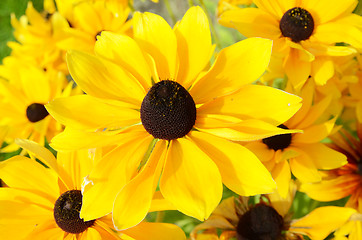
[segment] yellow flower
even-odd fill
[[[10,145],[0,151],[5,152],[14,151],[18,149],[17,145],[13,144],[14,138],[27,138],[38,143],[43,146],[46,140],[50,141],[55,135],[63,130],[62,126],[53,119],[48,113],[44,106],[51,100],[57,97],[64,96],[68,96],[75,93],[77,90],[72,88],[72,83],[68,83],[63,73],[50,68],[44,69],[25,63],[21,62],[21,60],[14,57],[8,57],[4,59],[4,64],[0,68],[0,104],[0,125],[7,127],[7,133],[5,141]]]
[[[36,65],[43,68],[53,68],[61,71],[67,74],[68,70],[65,61],[65,52],[55,45],[62,37],[61,30],[65,28],[70,28],[65,18],[57,12],[45,15],[37,12],[33,6],[31,1],[29,1],[26,11],[26,15],[22,16],[18,21],[14,14],[11,16],[11,22],[14,29],[14,36],[18,42],[8,42],[9,47],[12,49],[12,55],[20,59],[23,59]]]
[[[321,171],[322,178],[322,182],[311,184],[302,184],[301,191],[305,192],[310,197],[319,201],[332,201],[344,198],[344,197],[351,196],[345,206],[357,209],[360,212],[362,212],[362,163],[361,159],[362,157],[361,144],[360,140],[362,139],[362,125],[357,123],[357,128],[358,140],[345,130],[343,130],[329,137],[333,140],[332,148],[346,155],[349,163],[335,170],[325,171]]]
[[[130,13],[130,9],[128,6],[127,1],[111,0],[106,1],[102,0],[96,0],[94,1],[58,1],[60,5],[60,13],[64,12],[67,19],[70,24],[71,28],[64,28],[62,32],[62,39],[57,42],[57,46],[65,50],[73,49],[93,52],[94,46],[98,36],[105,30],[117,33],[130,35],[131,21],[128,21],[128,17]]]
[[[344,155],[328,147],[320,141],[326,138],[332,132],[336,118],[329,119],[323,116],[326,110],[330,105],[331,101],[331,97],[327,97],[320,101],[313,104],[314,99],[314,82],[310,82],[303,88],[300,96],[303,98],[303,106],[294,116],[279,127],[286,129],[296,129],[303,130],[303,133],[285,134],[271,137],[258,141],[247,143],[245,146],[259,157],[259,158],[271,173],[277,184],[277,189],[283,198],[288,192],[288,188],[291,177],[291,173],[298,179],[303,182],[317,182],[322,179],[318,169],[323,169],[327,170],[337,168],[347,163],[346,158]]]
[[[208,220],[195,227],[191,234],[191,239],[195,240],[210,239],[208,240],[250,239],[256,240],[263,239],[281,239],[290,240],[303,239],[302,235],[307,235],[314,240],[321,240],[328,236],[333,231],[347,222],[351,216],[356,212],[354,209],[335,207],[324,207],[316,209],[306,216],[300,219],[292,219],[292,214],[289,210],[294,199],[296,187],[292,182],[290,189],[291,189],[286,198],[282,198],[277,193],[261,196],[259,204],[249,204],[248,198],[244,197],[233,197],[223,200],[213,213]],[[221,230],[220,237],[217,230]]]
[[[162,195],[180,211],[201,220],[206,219],[221,200],[222,182],[233,191],[243,195],[271,192],[276,185],[269,174],[252,152],[242,146],[228,141],[228,139],[246,141],[264,138],[277,134],[292,132],[276,127],[295,113],[301,107],[299,97],[269,87],[249,85],[264,72],[270,58],[271,40],[254,38],[239,42],[221,51],[212,67],[204,73],[213,51],[207,17],[200,7],[192,7],[172,30],[165,20],[152,13],[136,13],[133,19],[134,40],[126,36],[103,32],[95,47],[96,56],[74,51],[68,54],[69,69],[74,80],[88,95],[58,99],[48,104],[47,109],[56,119],[67,126],[64,132],[54,138],[51,145],[56,149],[63,150],[109,146],[114,147],[99,163],[90,174],[84,192],[84,204],[80,215],[86,219],[105,215],[113,210],[113,220],[117,229],[124,229],[138,223],[146,216],[158,181]],[[102,205],[98,204],[94,199],[102,199]]]
[[[220,18],[220,23],[226,26],[236,28],[240,32],[247,37],[262,37],[274,40],[273,55],[283,58],[282,66],[289,80],[295,88],[300,89],[307,80],[310,75],[314,76],[316,83],[322,85],[333,75],[334,69],[330,56],[342,56],[351,54],[356,51],[352,48],[341,46],[335,46],[336,43],[344,42],[358,48],[362,48],[362,17],[352,13],[358,2],[357,0],[340,1],[336,0],[331,1],[327,0],[316,1],[312,0],[277,1],[269,0],[253,0],[259,8],[239,8],[225,12]]]
[[[158,239],[186,239],[181,229],[171,224],[155,223],[142,223],[135,227],[118,233],[113,229],[111,219],[109,215],[101,218],[85,221],[79,217],[79,212],[82,206],[82,199],[81,186],[83,179],[88,173],[97,159],[98,154],[93,151],[82,150],[74,152],[58,153],[56,159],[49,150],[29,140],[17,140],[18,144],[50,168],[46,168],[34,160],[21,156],[16,156],[0,163],[0,177],[9,187],[0,188],[0,239],[7,239],[83,239],[120,239],[128,238],[140,240]]]

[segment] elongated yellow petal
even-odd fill
[[[296,158],[290,159],[290,167],[294,176],[299,180],[302,182],[317,182],[321,181],[321,177],[317,170],[317,169],[312,159],[310,159],[306,154],[302,154]]]
[[[51,142],[51,147],[57,150],[73,150],[86,149],[105,146],[110,145],[115,145],[122,144],[125,140],[128,133],[125,136],[123,131],[106,131],[88,132],[76,130],[70,128],[66,128],[63,132],[54,137]],[[142,132],[146,132],[141,124],[140,126],[136,126],[129,128],[133,130],[137,133]],[[128,134],[133,134],[132,132]]]
[[[319,183],[312,183],[314,184],[309,183],[301,184],[300,191],[304,192],[310,197],[316,200],[321,201],[332,201],[341,199],[350,195],[354,193],[356,189],[360,186],[360,177],[357,175],[344,175],[331,179],[327,180],[323,180]]]
[[[333,20],[341,16],[351,13],[353,10],[357,5],[358,1],[356,0],[350,0],[340,1],[332,0],[334,1],[324,0],[315,1],[313,0],[304,0],[302,1],[301,2],[301,6],[311,13],[317,24],[320,24],[328,22]],[[325,9],[329,9],[326,12]]]
[[[233,45],[223,49],[219,54],[212,68],[191,88],[190,93],[197,104],[206,102],[225,95],[229,94],[238,90],[244,85],[252,82],[258,79],[265,71],[270,59],[272,46],[272,41],[267,39],[257,38],[250,38],[234,44]]]
[[[279,163],[275,164],[275,165],[271,172],[272,176],[275,181],[277,185],[277,191],[280,195],[282,198],[286,198],[288,194],[291,178],[291,172],[288,161],[284,160]]]
[[[309,156],[314,162],[317,168],[320,169],[328,170],[341,167],[347,163],[347,157],[343,154],[339,152],[328,147],[321,143],[317,143],[313,144],[307,144],[300,148],[309,155]]]
[[[37,162],[31,159],[21,156],[15,156],[7,160],[0,163],[0,178],[9,186],[14,188],[30,190],[31,191],[39,191],[43,196],[47,196],[54,199],[54,195],[57,198],[59,194],[58,182],[58,178],[55,172],[50,169],[45,168],[44,166]]]
[[[312,64],[312,74],[314,77],[315,81],[317,85],[324,85],[329,79],[333,77],[334,73],[334,64],[332,60],[332,59],[325,57],[317,57],[313,63]]]
[[[103,31],[101,35],[98,39],[95,46],[95,53],[119,65],[120,65],[138,79],[145,89],[146,91],[150,88],[152,84],[151,79],[151,71],[149,67],[142,51],[136,42],[131,38],[125,35],[115,34],[111,32]]]
[[[128,104],[122,104],[122,102],[114,101],[103,101],[100,99],[87,95],[79,95],[63,98],[58,98],[46,105],[46,108],[53,117],[63,125],[76,129],[87,129],[94,130],[106,128],[123,128],[140,122],[140,115],[138,111],[129,107]]]
[[[293,116],[300,108],[302,99],[299,97],[277,89],[265,86],[247,85],[240,89],[237,93],[228,96],[222,97],[205,104],[198,109],[198,114],[221,114],[236,117],[240,119],[246,119],[251,118],[258,119],[277,125],[283,123]]]
[[[159,77],[163,80],[170,79],[175,79],[177,72],[176,68],[177,66],[177,42],[176,37],[172,29],[168,24],[162,17],[152,13],[142,13],[136,12],[133,17],[133,23],[134,37],[143,50],[149,53],[155,60]]]
[[[177,209],[185,214],[196,218],[200,220],[204,220],[208,218],[212,212],[216,207],[221,199],[222,193],[222,182],[219,170],[214,162],[189,139],[181,138],[170,142],[164,170],[160,182],[160,189],[164,197],[170,201]]]
[[[284,5],[280,4],[284,1],[263,0],[254,0],[254,2],[258,7],[259,8],[271,14],[278,19],[282,19],[281,18],[286,10],[282,8],[282,5],[284,8]],[[287,10],[289,9],[285,9]]]
[[[137,171],[139,164],[142,160],[151,141],[151,136],[146,137],[143,135],[136,134],[128,136],[125,140],[126,142],[105,155],[102,159],[100,159],[89,174],[83,187],[83,202],[80,216],[85,219],[85,221],[99,218],[106,215],[112,211],[114,201],[117,195],[121,190],[132,178]],[[128,151],[125,153],[125,148]]]
[[[186,240],[186,237],[183,231],[177,226],[173,224],[163,223],[159,223],[143,222],[139,224],[122,232],[131,237],[138,240],[167,240],[171,239],[176,240]]]
[[[281,34],[279,27],[279,23],[277,19],[271,15],[260,9],[256,8],[239,8],[224,12],[221,16],[219,22],[223,25],[229,27],[235,28],[246,37],[259,37],[268,38],[274,40],[278,39]]]
[[[109,61],[86,53],[75,51],[69,51],[67,55],[67,61],[70,73],[75,81],[86,93],[99,98],[122,100],[125,102],[133,103],[139,107],[146,93],[145,90],[135,77],[125,70]]]
[[[270,174],[257,157],[249,150],[243,146],[205,133],[192,131],[189,135],[199,148],[207,154],[216,164],[221,174],[223,182],[227,187],[236,193],[243,196],[248,196],[272,192],[277,187]]]
[[[294,130],[290,129],[286,130],[270,124],[259,120],[250,119],[252,120],[246,120],[235,124],[233,123],[225,123],[221,124],[217,127],[210,127],[204,124],[197,122],[194,127],[203,132],[207,132],[220,137],[235,141],[251,141],[258,140],[273,136],[275,135],[291,133],[295,133],[302,132],[299,130]]]
[[[112,214],[114,226],[119,230],[127,229],[140,223],[146,216],[150,208],[152,199],[156,188],[164,161],[166,146],[166,141],[159,141],[156,145],[149,159],[138,175],[129,182],[119,193],[114,201],[113,216]]]
[[[289,81],[290,81],[294,88],[299,90],[305,83],[308,79],[309,76],[311,72],[311,64],[310,62],[301,60],[300,55],[302,54],[300,49],[291,48],[288,56],[285,62],[284,68],[287,75]]]
[[[321,207],[314,210],[306,216],[292,223],[290,229],[291,231],[306,234],[312,239],[319,240],[325,239],[329,234],[337,229],[347,222],[351,215],[357,211],[355,209],[349,208],[330,206],[325,207]]]
[[[184,87],[188,89],[195,78],[205,67],[208,64],[213,51],[213,47],[211,41],[211,36],[207,17],[203,10],[199,7],[191,7],[186,13],[183,18],[175,28],[174,30],[177,38],[178,52],[180,63],[180,68],[177,77],[177,81]]]
[[[53,219],[51,220],[45,221],[37,226],[34,231],[25,238],[25,240],[40,239],[67,239],[65,238],[64,238],[65,232],[57,226],[54,220]],[[72,236],[74,234],[68,234],[68,236]]]

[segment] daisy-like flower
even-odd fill
[[[337,133],[331,136],[330,137],[333,142],[330,146],[334,149],[342,153],[347,156],[348,164],[345,165],[337,169],[328,171],[321,171],[322,181],[318,183],[310,184],[301,184],[301,191],[305,192],[308,196],[319,201],[332,201],[344,198],[344,197],[351,196],[345,206],[357,209],[361,214],[362,212],[362,144],[360,140],[362,139],[362,125],[357,123],[357,132],[358,140],[345,130],[341,130]]]
[[[223,200],[213,213],[208,220],[195,227],[191,235],[191,240],[227,240],[231,239],[244,240],[259,240],[270,239],[299,240],[304,239],[302,235],[306,235],[314,240],[322,240],[335,230],[347,222],[356,211],[354,209],[337,207],[324,207],[316,209],[306,216],[300,219],[292,219],[292,213],[289,212],[296,190],[295,184],[291,184],[291,190],[286,198],[282,198],[276,193],[268,195],[262,196],[258,204],[249,204],[248,197],[233,197]]]
[[[57,7],[59,4],[59,11],[64,14],[70,24],[71,28],[64,28],[62,32],[62,40],[57,42],[57,46],[65,50],[73,49],[91,52],[93,52],[94,46],[98,36],[105,30],[121,34],[130,34],[131,21],[128,21],[128,17],[130,13],[130,9],[128,6],[128,1],[110,0],[106,1],[102,0],[95,0],[93,1],[77,1],[75,4],[74,1],[57,1]]]
[[[323,0],[319,1],[309,0],[278,1],[266,0],[253,0],[258,8],[240,8],[227,11],[220,17],[220,23],[226,26],[238,29],[238,31],[247,37],[262,37],[274,40],[273,55],[283,58],[282,62],[282,66],[288,78],[296,89],[300,89],[308,79],[309,74],[313,76],[316,83],[320,85],[324,84],[329,78],[333,76],[334,70],[333,63],[330,57],[335,56],[349,55],[356,51],[349,47],[339,46],[335,46],[336,43],[344,42],[358,48],[362,48],[362,33],[361,29],[362,21],[362,17],[352,13],[358,2],[357,0],[339,1],[335,1]]]
[[[61,71],[67,74],[68,72],[65,62],[65,52],[56,45],[57,41],[62,38],[61,30],[65,28],[69,28],[69,25],[66,19],[57,12],[50,14],[49,12],[39,13],[33,6],[31,1],[29,1],[26,11],[26,15],[22,15],[18,21],[14,14],[11,17],[11,22],[14,29],[14,36],[18,42],[8,42],[9,47],[12,49],[12,55],[20,59],[24,59],[29,62],[33,63],[35,65],[46,68],[53,68]]]
[[[182,230],[175,225],[159,223],[142,223],[135,227],[119,233],[112,229],[112,224],[110,216],[86,221],[80,218],[79,213],[82,206],[82,199],[81,186],[83,179],[88,173],[97,159],[98,153],[85,150],[64,153],[59,152],[56,159],[50,151],[34,142],[27,140],[17,140],[18,144],[25,149],[33,156],[39,159],[50,168],[46,168],[34,160],[21,156],[16,156],[0,163],[0,177],[9,187],[0,188],[0,235],[1,239],[75,239],[79,240],[92,239],[135,239],[139,240],[160,239],[186,239]]]
[[[15,138],[26,138],[44,145],[46,138],[48,141],[63,130],[62,126],[53,119],[48,113],[44,106],[51,100],[57,97],[64,96],[68,96],[77,92],[77,89],[72,88],[72,83],[68,83],[63,73],[50,68],[44,69],[26,63],[22,63],[21,59],[13,57],[8,57],[4,59],[4,64],[0,68],[0,106],[1,112],[0,121],[0,125],[7,129],[5,141],[10,145],[0,151],[5,152],[16,151],[19,147],[13,143]]]
[[[327,170],[340,167],[347,163],[346,158],[343,154],[328,147],[324,144],[320,142],[330,134],[334,126],[336,118],[328,120],[323,115],[331,102],[331,97],[327,97],[320,101],[313,104],[314,98],[314,82],[310,82],[303,88],[300,96],[303,98],[303,106],[294,116],[284,123],[278,126],[281,128],[288,129],[299,129],[304,131],[300,133],[279,135],[248,143],[245,146],[258,156],[259,158],[271,173],[278,186],[277,190],[283,198],[287,196],[289,183],[291,179],[291,172],[298,179],[303,182],[319,182],[322,178],[317,169],[323,169]]]
[[[67,57],[71,76],[88,95],[58,99],[45,106],[58,121],[67,126],[65,131],[52,139],[52,146],[58,150],[112,146],[113,150],[104,157],[89,175],[87,184],[84,189],[84,204],[80,215],[85,219],[99,217],[113,211],[113,220],[117,229],[123,229],[139,223],[146,216],[158,181],[162,195],[183,213],[202,220],[208,217],[220,201],[222,194],[222,182],[229,188],[242,195],[251,195],[273,191],[275,184],[269,173],[252,153],[242,146],[227,140],[249,141],[289,132],[276,126],[292,116],[300,107],[301,98],[269,87],[251,85],[265,70],[271,54],[271,40],[254,38],[239,42],[221,51],[212,67],[206,71],[213,49],[207,17],[200,7],[192,7],[172,30],[164,19],[152,13],[136,13],[133,19],[134,40],[126,36],[103,32],[95,47],[96,56],[74,51],[70,52]]]

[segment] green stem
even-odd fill
[[[140,163],[137,170],[140,171],[141,169],[146,163],[150,157],[151,154],[158,140],[159,139],[154,138],[149,145],[147,150]]]
[[[165,5],[170,16],[173,23],[172,24],[173,26],[176,22],[176,18],[173,11],[172,10],[169,0],[164,0]]]
[[[165,212],[163,211],[158,211],[157,213],[155,222],[163,222],[165,214]]]
[[[206,13],[207,16],[210,24],[210,28],[213,36],[214,36],[215,43],[218,49],[221,49],[221,45],[218,35],[216,31],[213,23],[208,10],[203,0],[199,0],[201,6]]]

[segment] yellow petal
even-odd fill
[[[201,124],[197,122],[194,127],[203,132],[207,132],[220,137],[235,141],[251,141],[263,139],[269,137],[276,135],[282,134],[302,132],[299,130],[294,130],[290,129],[286,130],[270,124],[259,120],[250,119],[252,120],[246,120],[239,123],[233,124],[226,124],[228,123],[221,124],[215,128],[216,127],[209,127],[206,125]]]
[[[91,129],[93,130],[105,128],[121,128],[135,124],[140,122],[140,114],[137,110],[130,108],[129,104],[123,104],[123,102],[115,101],[102,101],[101,99],[93,97],[89,95],[79,95],[63,98],[58,98],[46,105],[46,108],[53,117],[63,125],[76,129]]]
[[[83,197],[83,202],[80,216],[85,219],[85,221],[99,218],[106,215],[112,211],[114,201],[117,195],[121,190],[132,178],[137,171],[139,164],[142,160],[151,141],[151,136],[146,137],[143,135],[135,134],[127,137],[124,144],[122,144],[108,153],[101,159],[97,163],[86,179],[87,183],[82,187]]]
[[[0,178],[9,186],[15,188],[21,189],[25,189],[31,191],[37,191],[44,195],[50,198],[58,197],[59,193],[58,178],[55,172],[45,167],[39,163],[31,159],[21,156],[15,156],[7,160],[0,163]]]
[[[137,79],[128,72],[111,62],[86,53],[75,51],[69,51],[67,55],[67,61],[70,73],[75,81],[86,93],[99,98],[122,100],[126,102],[135,104],[136,106],[140,106],[143,99],[146,94],[145,90]]]
[[[291,179],[291,172],[288,161],[283,161],[281,162],[276,164],[271,173],[273,178],[275,181],[277,185],[277,190],[280,195],[282,198],[286,198],[288,194],[289,190],[290,183]]]
[[[335,118],[321,124],[313,125],[309,127],[303,129],[303,133],[294,135],[293,138],[293,142],[296,143],[306,143],[308,144],[313,143],[317,143],[321,141],[327,137],[331,132],[333,129],[336,118]]]
[[[317,85],[322,85],[326,84],[329,79],[333,77],[334,73],[334,65],[333,61],[329,58],[323,57],[317,57],[313,63],[312,64],[312,74],[314,77],[315,81]]]
[[[349,208],[330,206],[325,207],[321,207],[314,210],[306,216],[300,219],[293,222],[290,228],[291,231],[306,234],[312,239],[319,240],[325,239],[329,234],[337,229],[347,222],[351,215],[356,212],[356,210]]]
[[[347,175],[343,175],[330,179],[323,180],[319,183],[306,183],[301,185],[300,191],[304,192],[310,197],[318,201],[333,201],[341,199],[350,195],[354,193],[356,189],[360,186],[360,181],[359,176]]]
[[[358,1],[354,0],[337,1],[321,0],[317,1],[311,0],[305,0],[301,2],[301,7],[303,7],[312,14],[313,18],[315,18],[315,21],[319,24],[325,23],[333,20],[341,16],[352,13],[353,9],[357,6]],[[329,9],[326,12],[325,9]]]
[[[362,48],[362,34],[361,30],[351,24],[347,24],[344,22],[335,21],[337,22],[329,22],[321,25],[316,28],[313,37],[315,41],[322,42],[328,44],[333,44],[339,42],[344,42],[349,44],[357,48]]]
[[[281,36],[281,32],[279,28],[279,23],[277,19],[273,16],[262,10],[257,8],[239,8],[227,11],[222,14],[219,21],[223,25],[229,27],[235,28],[246,37],[259,37],[268,38],[274,40],[278,39]]]
[[[254,0],[254,2],[258,7],[259,8],[271,14],[278,19],[281,19],[285,11],[285,9],[282,9],[282,1],[276,1],[278,2],[271,0]]]
[[[222,182],[219,170],[213,161],[190,140],[183,138],[179,138],[179,139],[171,141],[169,147],[165,165],[160,182],[160,189],[164,197],[170,201],[177,209],[185,214],[196,218],[203,221],[209,217],[212,212],[216,207],[221,199],[222,195]]]
[[[50,100],[51,92],[50,84],[49,80],[44,73],[44,71],[37,68],[23,68],[20,73],[21,83],[25,93],[29,100],[38,103],[46,103]]]
[[[213,52],[213,49],[209,25],[207,17],[203,10],[199,7],[191,7],[186,13],[181,21],[176,26],[174,30],[177,38],[178,52],[180,63],[180,68],[177,77],[177,81],[184,87],[188,89],[195,78],[207,65]]]
[[[269,161],[273,159],[274,155],[274,151],[273,149],[269,149],[268,146],[261,141],[253,141],[245,144],[246,149],[247,148],[254,153],[263,164],[265,164]]]
[[[107,131],[87,132],[79,130],[75,130],[70,128],[66,128],[63,132],[54,137],[51,142],[51,147],[58,151],[61,150],[63,151],[84,149],[107,146],[108,145],[114,145],[121,144],[125,139],[126,133],[124,136],[124,132],[129,130],[130,132],[129,134],[133,134],[131,132],[146,132],[141,124],[137,126],[131,127],[125,130],[113,131]]]
[[[162,193],[160,191],[156,191],[153,197],[150,209],[149,211],[151,212],[158,211],[173,210],[177,210],[173,204],[169,201],[163,197]]]
[[[192,131],[188,136],[195,142],[197,146],[209,156],[216,164],[221,174],[223,183],[230,189],[236,193],[243,196],[249,196],[258,194],[271,193],[276,186],[269,172],[252,152],[246,148],[238,144],[201,132]]]
[[[315,166],[319,169],[329,170],[331,169],[338,168],[346,164],[347,162],[347,157],[343,154],[339,152],[328,147],[321,143],[317,143],[313,144],[306,144],[299,147],[311,158],[309,159],[313,159]]]
[[[234,44],[224,49],[219,53],[215,62],[211,69],[191,88],[190,93],[197,104],[206,102],[221,96],[229,94],[236,91],[246,84],[248,84],[258,79],[265,71],[270,59],[272,46],[272,41],[267,39],[257,38],[250,38]]]
[[[143,13],[136,12],[133,17],[133,25],[134,37],[143,50],[150,54],[154,59],[156,63],[158,74],[161,80],[171,79],[175,79],[177,72],[176,73],[177,61],[177,42],[176,37],[172,29],[168,24],[162,17],[152,13],[147,12]]]
[[[52,221],[50,220],[44,222],[38,225],[33,232],[26,237],[25,240],[40,239],[64,239],[65,232],[57,226],[54,220],[52,218]],[[74,234],[70,234],[67,236],[72,235]]]
[[[166,141],[159,141],[156,145],[151,155],[146,164],[136,177],[131,180],[118,194],[114,202],[113,213],[113,222],[116,229],[121,230],[132,227],[140,223],[146,216],[150,208],[152,199],[160,176],[164,160],[164,155],[166,148]]]
[[[98,39],[95,45],[95,53],[115,63],[120,65],[132,74],[137,79],[138,79],[143,86],[147,90],[152,86],[151,77],[151,72],[146,60],[142,51],[136,42],[131,38],[125,35],[116,34],[111,32],[103,31],[101,35]]]
[[[317,182],[321,181],[321,177],[317,170],[317,169],[312,159],[310,159],[306,154],[302,154],[296,158],[290,159],[290,167],[294,176],[299,180],[302,182]]]
[[[163,223],[142,222],[136,226],[121,232],[131,237],[138,240],[167,240],[171,239],[176,240],[186,240],[186,237],[183,231],[177,226],[173,224]]]
[[[228,96],[222,97],[205,104],[198,109],[197,114],[220,114],[232,116],[242,119],[246,119],[251,118],[258,119],[277,125],[283,123],[293,116],[300,108],[302,99],[299,97],[277,89],[265,86],[251,85],[246,85],[240,89],[237,93]]]
[[[301,52],[300,54],[300,50],[293,48],[291,48],[289,54],[286,59],[284,68],[287,75],[289,81],[290,81],[294,88],[299,89],[304,85],[308,78],[311,72],[311,63],[306,61],[302,61],[300,58]]]

